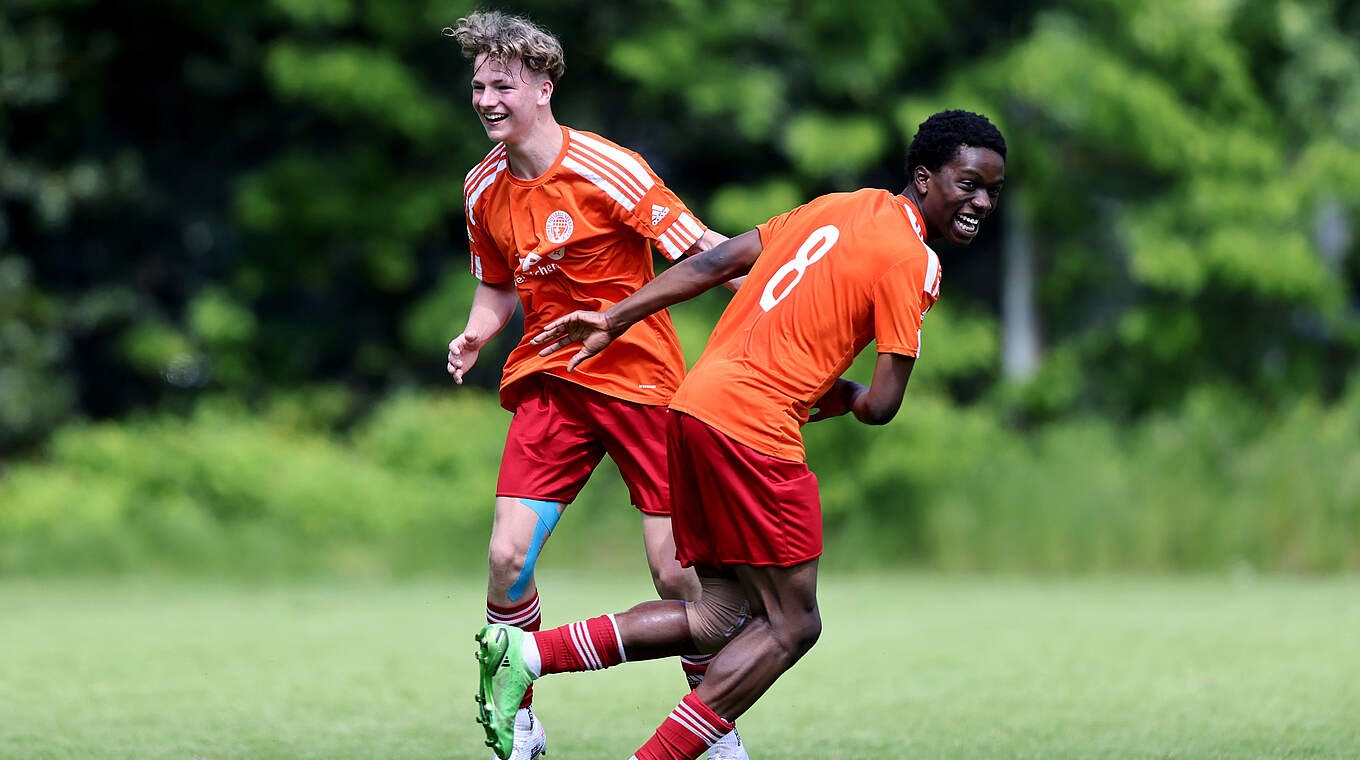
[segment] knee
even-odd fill
[[[771,620],[771,628],[780,647],[782,656],[786,658],[789,666],[793,664],[811,649],[820,637],[822,626],[819,613],[815,608],[790,615],[782,616],[778,622]]]
[[[514,583],[521,573],[525,565],[526,559],[525,552],[511,541],[505,540],[501,537],[493,536],[488,553],[489,576],[491,584],[496,588],[507,589]]]

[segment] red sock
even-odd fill
[[[625,661],[622,644],[612,614],[574,623],[534,634],[534,640],[539,650],[543,674],[592,670],[613,666]]]
[[[681,665],[690,689],[694,690],[703,680],[714,655],[708,654],[704,655],[681,656]]]
[[[685,696],[648,741],[634,753],[635,760],[694,760],[707,750],[720,738],[734,729],[734,724],[723,719],[705,705],[694,692]]]
[[[542,620],[538,594],[536,590],[531,597],[521,602],[505,607],[494,604],[488,600],[487,605],[487,623],[499,623],[519,628],[526,631],[533,632],[540,631]],[[522,698],[521,707],[529,707],[532,703],[533,690],[531,684]]]

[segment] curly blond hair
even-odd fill
[[[562,46],[553,35],[525,18],[496,11],[474,13],[458,20],[456,26],[443,28],[443,35],[452,37],[460,44],[464,56],[470,60],[483,53],[491,60],[505,64],[514,59],[519,59],[527,70],[546,76],[555,84],[566,69]]]

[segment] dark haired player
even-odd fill
[[[948,110],[923,121],[908,151],[909,184],[900,196],[876,188],[823,196],[668,270],[605,312],[577,312],[555,320],[534,339],[548,354],[579,340],[584,345],[567,366],[572,370],[646,316],[744,273],[748,278],[719,321],[700,360],[674,395],[668,436],[673,525],[679,561],[696,568],[703,589],[697,602],[659,601],[539,633],[493,624],[479,632],[480,695],[491,715],[479,715],[491,739],[508,732],[521,695],[534,678],[550,673],[599,669],[628,661],[716,651],[705,681],[679,704],[634,756],[635,760],[694,760],[815,644],[821,629],[816,596],[817,566],[822,547],[820,506],[816,478],[806,465],[800,425],[849,412],[865,424],[884,425],[896,415],[919,348],[921,319],[939,295],[940,262],[925,242],[938,238],[967,246],[995,205],[1004,180],[1005,141],[985,116]],[[870,340],[876,341],[877,364],[869,387],[838,377]]]

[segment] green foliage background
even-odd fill
[[[944,251],[945,285],[901,419],[883,431],[839,420],[808,429],[811,459],[822,480],[832,561],[974,569],[1203,569],[1235,564],[1282,570],[1360,569],[1360,408],[1352,372],[1359,352],[1360,5],[1350,0],[1075,0],[1031,2],[664,0],[654,3],[505,2],[560,35],[569,64],[554,101],[558,119],[636,148],[713,227],[732,235],[823,192],[869,185],[901,189],[903,150],[921,119],[944,106],[987,112],[1009,138],[1008,186],[998,215],[971,249]],[[251,571],[397,572],[480,565],[505,415],[490,399],[511,334],[486,353],[468,388],[450,390],[442,368],[443,347],[462,325],[471,295],[461,217],[461,177],[490,147],[467,106],[467,65],[440,29],[474,8],[470,2],[329,0],[111,4],[84,0],[13,0],[0,9],[0,453],[0,572],[152,568]],[[1032,376],[1002,373],[1001,262],[1019,236],[1036,256],[1043,357]],[[603,472],[573,511],[604,535],[559,536],[560,549],[591,563],[636,528],[617,480]],[[673,311],[692,360],[726,299],[713,293]]]

